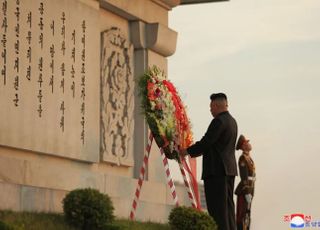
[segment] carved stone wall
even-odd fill
[[[128,40],[123,34],[120,29],[116,27],[113,27],[101,33],[101,42],[102,40],[101,51],[101,148],[102,160],[113,163],[118,165],[131,166],[133,165],[133,143],[134,121],[134,116],[133,112],[134,108],[134,92],[133,47]]]
[[[53,1],[37,0],[0,0],[0,61],[0,146],[4,146],[75,159],[88,162],[99,162],[99,64],[95,59],[99,50],[99,19],[98,10],[77,0],[57,0]]]
[[[62,212],[62,201],[67,192],[77,188],[92,187],[111,196],[115,209],[115,215],[120,218],[128,218],[148,136],[147,125],[141,112],[134,79],[144,73],[147,67],[155,64],[165,70],[167,69],[167,57],[175,51],[176,33],[168,27],[168,10],[181,0],[28,0],[0,0],[0,71],[0,209],[20,211],[53,212]],[[138,208],[136,214],[136,220],[166,222],[170,211],[174,204],[170,195],[170,189],[167,185],[160,154],[157,147],[153,145]],[[185,188],[177,185],[177,194],[182,205],[190,205]]]

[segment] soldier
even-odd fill
[[[252,147],[248,140],[241,134],[236,145],[236,150],[243,150],[242,154],[239,159],[238,163],[240,174],[241,180],[236,188],[235,193],[237,196],[236,221],[237,223],[237,230],[250,230],[250,216],[252,199],[254,194],[255,172],[255,166],[250,154]]]

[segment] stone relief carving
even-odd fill
[[[133,151],[134,111],[134,87],[133,64],[133,46],[123,34],[120,29],[116,27],[113,27],[101,33],[102,48],[101,53],[101,139],[101,152],[103,161],[107,161],[119,165],[133,166]]]

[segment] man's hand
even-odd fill
[[[188,155],[187,149],[181,149],[180,152],[180,156],[182,157],[186,157],[184,156]]]

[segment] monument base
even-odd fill
[[[9,148],[0,147],[0,209],[4,210],[63,213],[62,201],[66,194],[73,189],[91,187],[99,190],[100,192],[108,194],[111,198],[115,209],[114,213],[117,218],[129,218],[131,208],[137,181],[137,179],[132,179],[131,172],[122,168],[112,166],[71,160],[67,159]],[[168,222],[168,216],[172,208],[175,206],[168,185],[164,182],[144,181],[136,213],[135,219],[143,221],[150,221],[164,223]],[[180,205],[190,206],[191,205],[184,186],[176,182],[176,189]]]

